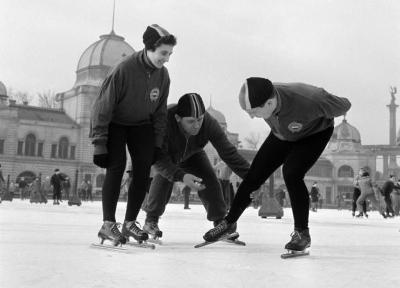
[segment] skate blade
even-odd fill
[[[159,245],[161,245],[164,243],[157,237],[154,238],[152,237],[148,239],[147,242]]]
[[[236,237],[240,236],[239,235],[238,232],[233,232],[235,233],[227,234],[226,234],[222,236],[218,239],[214,241],[205,241],[194,246],[194,248],[198,248],[212,244],[218,242],[228,240],[227,238]]]
[[[148,242],[144,241],[140,243],[136,241],[127,241],[126,244],[127,245],[135,247],[144,248],[154,249],[157,247],[153,244],[147,243]]]
[[[224,239],[226,240],[222,240],[225,242],[238,245],[242,246],[246,246],[246,242],[241,241],[237,239],[233,240],[229,239]]]
[[[280,255],[282,259],[298,257],[311,255],[309,249],[303,250],[304,251],[299,251],[291,250],[287,249],[288,252]]]
[[[90,248],[100,249],[105,250],[121,252],[126,253],[131,253],[132,251],[126,248],[126,247],[110,245],[108,244],[102,244],[92,243],[90,246]]]

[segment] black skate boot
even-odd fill
[[[129,241],[129,237],[133,237],[136,241],[140,243],[147,240],[148,238],[148,234],[138,227],[136,224],[140,224],[138,222],[134,221],[125,221],[122,227],[122,234],[124,238],[125,236],[126,241]]]
[[[104,222],[99,232],[98,231],[98,236],[101,240],[101,244],[103,244],[104,240],[108,240],[112,241],[115,246],[126,243],[126,240],[121,233],[118,228],[120,225],[120,223],[112,222],[108,221],[104,221]]]
[[[143,227],[143,231],[144,231],[155,238],[161,238],[163,234],[161,230],[159,229],[158,225],[158,221],[154,220],[150,220],[146,219],[145,224]]]
[[[356,215],[357,218],[361,218],[360,217],[362,218],[364,216],[363,212],[358,212],[360,213]]]
[[[218,225],[204,234],[203,239],[208,242],[211,242],[216,241],[220,238],[226,234],[230,234],[235,232],[237,227],[236,221],[235,223],[228,223],[224,218]]]
[[[299,230],[295,228],[294,232],[292,232],[290,236],[293,238],[285,245],[285,249],[293,251],[303,251],[310,247],[311,243],[311,238],[309,234],[309,229],[304,229],[300,231]]]
[[[233,241],[239,238],[240,235],[237,233],[238,234],[227,238],[227,240]],[[234,226],[234,227],[231,228],[228,233],[229,234],[236,232],[237,228],[236,222]],[[214,227],[218,226],[223,220],[224,222],[224,219],[219,219],[221,220],[217,220],[213,222]]]

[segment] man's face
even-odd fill
[[[193,117],[180,117],[177,115],[176,114],[176,118],[178,122],[181,126],[185,134],[192,136],[197,135],[199,132],[203,123],[204,117],[204,115],[201,116],[197,118]]]
[[[159,69],[162,68],[165,63],[169,61],[170,56],[173,52],[173,50],[174,46],[170,45],[162,44],[162,45],[158,47],[153,51],[147,50],[147,55],[152,64]]]
[[[252,118],[261,118],[266,119],[270,118],[270,117],[276,108],[277,106],[277,101],[276,97],[275,97],[267,100],[265,104],[263,106],[257,107],[251,109],[245,110],[249,115]]]

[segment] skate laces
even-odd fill
[[[294,230],[290,235],[292,238],[292,240],[300,239],[302,238],[300,232],[299,232],[296,230]]]
[[[224,232],[225,232],[226,228],[227,228],[227,224],[226,221],[222,221],[222,222],[212,229],[210,230],[210,234],[214,236],[218,235]]]
[[[121,226],[121,223],[114,223],[110,228],[111,231],[115,236],[122,237],[122,234],[118,228]]]
[[[138,234],[143,232],[141,228],[140,223],[136,221],[132,221],[131,224],[127,225],[128,230],[132,231],[133,233]]]

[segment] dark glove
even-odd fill
[[[99,167],[102,168],[107,168],[108,166],[108,154],[98,154],[93,156],[93,163]]]
[[[156,163],[157,161],[161,159],[163,153],[161,148],[159,147],[155,147],[153,157],[152,164]]]
[[[99,167],[102,168],[107,168],[108,166],[108,153],[106,145],[103,145],[95,144],[94,149],[93,163]]]

